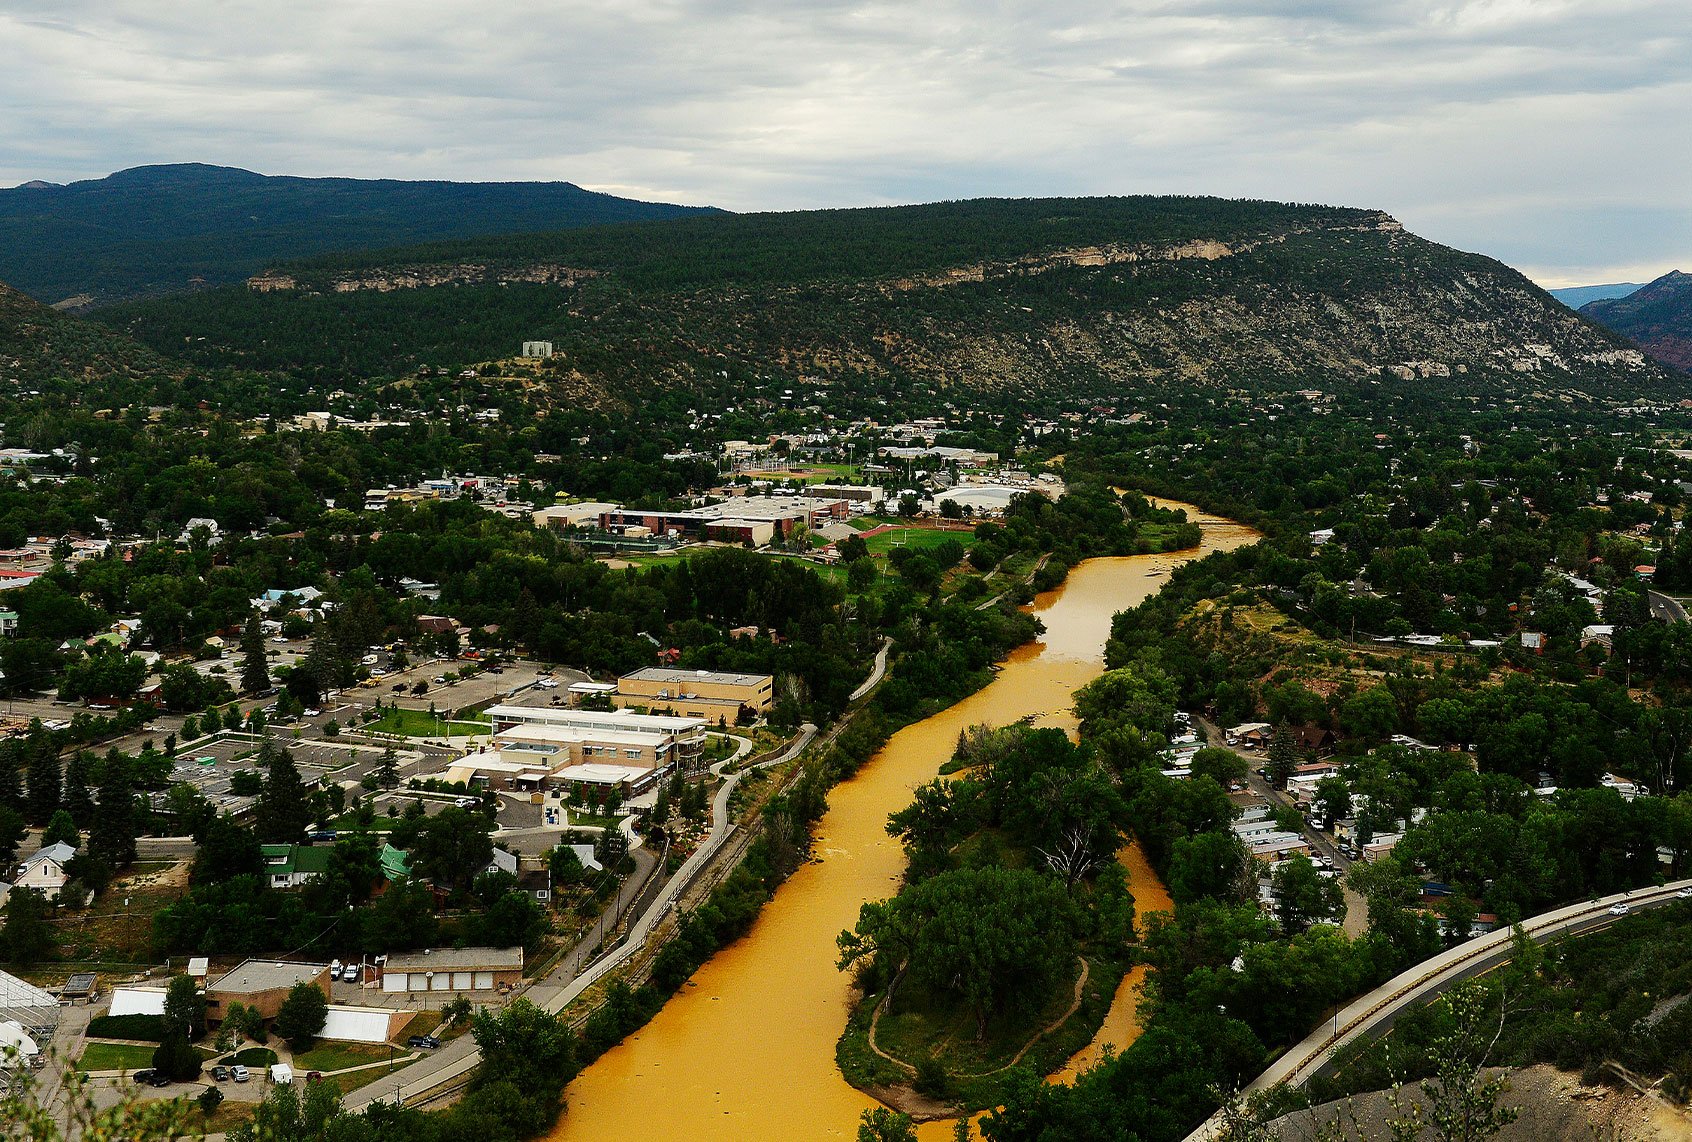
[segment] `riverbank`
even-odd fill
[[[744,938],[717,952],[646,1026],[604,1055],[569,1087],[570,1109],[552,1135],[554,1142],[594,1139],[625,1132],[632,1112],[651,1136],[736,1140],[752,1137],[853,1138],[860,1113],[876,1103],[840,1078],[833,1048],[852,1005],[850,980],[835,969],[834,936],[854,923],[861,903],[891,895],[903,874],[904,850],[884,832],[887,813],[908,803],[912,787],[933,777],[967,726],[1018,721],[1073,729],[1072,694],[1100,672],[1112,615],[1148,597],[1163,581],[1147,577],[1148,560],[1171,561],[1181,554],[1089,560],[1077,566],[1061,587],[1036,598],[1031,612],[1046,625],[1044,637],[1012,652],[986,688],[895,734],[856,774],[835,787],[814,835],[812,857],[767,904]],[[1256,534],[1229,521],[1193,513],[1205,529],[1204,542],[1187,559],[1252,542]],[[948,1129],[930,1124],[923,1136],[946,1137]]]

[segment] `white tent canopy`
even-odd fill
[[[14,1056],[20,1060],[29,1060],[40,1054],[40,1050],[36,1042],[16,1021],[0,1021],[0,1067],[5,1067]]]

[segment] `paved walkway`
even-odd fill
[[[875,658],[872,670],[867,678],[849,695],[848,702],[856,701],[866,695],[878,685],[885,675],[888,655],[894,642],[890,637],[885,639]]]
[[[584,940],[547,978],[528,987],[523,996],[549,1012],[559,1012],[605,975],[625,963],[643,948],[650,934],[737,828],[729,819],[728,806],[733,790],[750,769],[727,775],[712,803],[712,828],[705,842],[686,860],[631,927],[622,944],[585,966],[581,962],[592,943]],[[350,1093],[343,1104],[350,1110],[361,1110],[377,1100],[414,1102],[467,1076],[481,1060],[472,1038],[466,1034],[398,1075],[396,1085],[374,1084]],[[819,727],[807,723],[792,743],[779,754],[759,763],[754,769],[763,769],[786,763],[799,755],[814,739]],[[720,770],[727,760],[713,769]]]

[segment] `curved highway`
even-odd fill
[[[1427,1002],[1459,982],[1487,972],[1512,958],[1514,929],[1505,928],[1468,941],[1416,965],[1348,1005],[1280,1057],[1240,1093],[1247,1096],[1286,1083],[1297,1086],[1327,1071],[1336,1050],[1362,1038],[1382,1036],[1402,1012]],[[1524,920],[1519,927],[1537,944],[1560,937],[1584,935],[1610,926],[1623,916],[1611,910],[1622,904],[1631,912],[1671,904],[1683,899],[1682,892],[1692,895],[1692,878],[1568,906]],[[1187,1137],[1186,1142],[1208,1142],[1219,1134],[1222,1124],[1220,1111]]]

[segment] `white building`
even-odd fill
[[[37,851],[24,861],[19,867],[13,888],[34,888],[50,900],[55,899],[70,877],[65,871],[65,864],[76,855],[76,850],[69,845],[58,843]]]

